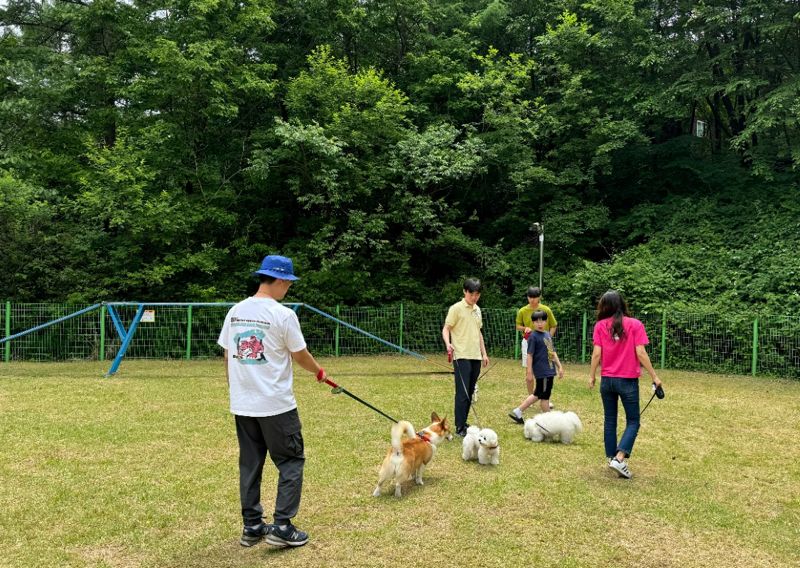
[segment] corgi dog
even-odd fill
[[[381,493],[381,487],[391,480],[395,485],[395,497],[402,497],[402,484],[414,479],[417,485],[423,485],[422,476],[425,468],[431,461],[436,451],[437,446],[444,440],[453,440],[446,418],[441,418],[434,412],[431,416],[432,424],[426,428],[418,435],[409,421],[400,421],[391,427],[391,446],[380,468],[378,482],[373,493],[377,498]]]

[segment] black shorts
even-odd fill
[[[554,375],[549,377],[535,377],[535,383],[534,396],[541,400],[549,400],[551,395],[554,379]]]

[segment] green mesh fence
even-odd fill
[[[768,374],[800,379],[800,317],[762,316],[756,321],[723,314],[663,313],[635,314],[644,323],[650,341],[648,351],[655,367],[741,374]],[[125,358],[144,359],[191,359],[220,357],[216,339],[230,304],[196,306],[159,306],[152,308],[153,321],[140,322]],[[108,310],[104,307],[2,344],[0,354],[4,361],[54,361],[78,359],[112,360],[121,344]],[[396,304],[378,308],[364,307],[326,306],[319,309],[390,343],[421,354],[443,353],[441,331],[448,307],[411,304]],[[399,349],[386,345],[308,309],[301,308],[298,314],[309,348],[315,355],[342,356],[400,353]],[[87,306],[59,304],[19,304],[0,302],[0,336],[13,335],[78,311]],[[564,362],[589,362],[592,348],[593,314],[558,314],[558,327],[555,344],[560,357]],[[485,343],[491,357],[519,357],[519,335],[514,328],[516,309],[483,309]],[[136,311],[136,306],[116,306],[123,326],[128,328]]]

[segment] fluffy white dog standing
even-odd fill
[[[478,454],[478,462],[482,465],[498,465],[500,452],[498,437],[495,431],[485,428],[479,431],[478,438],[479,445]]]
[[[480,446],[479,441],[479,437],[480,429],[476,426],[470,426],[467,430],[467,432],[463,439],[462,448],[462,458],[466,461],[474,460],[478,459],[478,451]]]
[[[577,415],[573,412],[550,411],[538,414],[534,417],[526,420],[524,424],[524,436],[529,439],[535,442],[550,441],[559,441],[564,444],[571,444],[576,434],[582,431],[582,424]]]

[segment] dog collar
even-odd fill
[[[416,435],[424,441],[430,443],[431,443],[431,441],[429,437],[423,432],[425,431],[421,431],[416,433]]]

